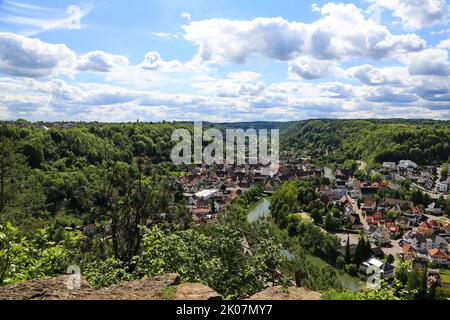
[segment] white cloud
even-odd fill
[[[449,11],[445,0],[369,0],[381,8],[385,8],[392,11],[392,16],[399,18],[402,24],[409,29],[415,30],[445,22],[448,17]]]
[[[152,51],[145,54],[144,60],[137,66],[145,70],[167,72],[174,72],[178,73],[187,72],[191,72],[195,73],[202,72],[206,72],[210,70],[210,68],[198,62],[194,61],[190,61],[183,63],[178,60],[173,60],[167,61],[162,59],[159,53],[155,51]]]
[[[417,101],[418,97],[414,94],[405,91],[401,89],[386,87],[377,87],[375,88],[371,88],[367,90],[367,95],[365,98],[367,101],[385,103],[389,103],[395,105],[401,103],[411,103]]]
[[[387,28],[365,18],[362,12],[354,4],[336,4],[330,3],[321,8],[322,18],[311,24],[288,21],[282,18],[256,18],[250,21],[218,19],[195,21],[184,27],[185,31],[185,39],[194,43],[198,46],[197,60],[215,63],[231,62],[243,63],[255,53],[275,60],[290,61],[301,56],[308,56],[315,59],[326,60],[346,60],[358,57],[380,59],[409,52],[419,51],[425,48],[426,42],[415,34],[397,35],[391,34]]]
[[[240,72],[231,72],[227,74],[227,77],[233,80],[245,82],[250,82],[258,79],[262,77],[262,74],[254,72],[248,71],[244,71]]]
[[[69,49],[66,45],[60,44],[50,44],[37,39],[33,39],[10,33],[0,33],[0,72],[15,76],[36,77],[43,77],[58,73],[68,73],[72,67],[76,57],[75,53]]]
[[[446,39],[446,40],[441,41],[437,46],[438,49],[441,49],[450,50],[450,39]]]
[[[176,120],[232,121],[247,120],[290,120],[320,117],[361,118],[419,117],[449,119],[448,91],[437,83],[418,83],[417,89],[389,88],[358,86],[336,82],[329,82],[318,84],[297,81],[277,83],[267,86],[262,83],[235,83],[232,79],[220,80],[236,85],[237,92],[234,97],[200,94],[164,93],[157,91],[126,89],[122,87],[92,83],[70,84],[61,80],[41,81],[23,78],[0,78],[0,119],[27,118],[31,120],[65,120],[132,121],[139,118],[146,121]]]
[[[140,65],[143,69],[151,70],[155,70],[160,68],[162,66],[163,62],[158,52],[153,51],[151,52],[146,53],[144,60]]]
[[[180,15],[180,17],[186,19],[190,21],[192,18],[191,14],[186,12],[182,12]]]
[[[77,69],[81,71],[106,72],[110,72],[118,66],[124,66],[129,64],[128,58],[120,55],[114,55],[106,53],[102,51],[92,51],[79,57],[77,63]]]
[[[319,60],[306,57],[302,57],[290,62],[289,63],[288,71],[290,79],[296,79],[300,78],[309,80],[323,78],[329,76],[339,76],[343,74],[343,71],[338,67],[337,63],[333,61]]]
[[[400,67],[376,68],[368,64],[354,67],[348,69],[347,73],[351,78],[355,78],[359,80],[364,84],[371,86],[388,85],[394,86],[398,86],[405,85],[408,77],[408,72],[406,68]]]
[[[448,51],[440,49],[428,49],[421,52],[408,55],[402,58],[408,65],[409,73],[412,75],[450,76],[450,63],[448,60]]]

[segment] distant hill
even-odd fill
[[[241,129],[245,130],[250,129],[256,129],[254,130],[265,129],[269,130],[274,129],[279,129],[281,130],[288,127],[289,125],[295,123],[293,122],[271,122],[260,121],[256,122],[248,122],[226,123],[216,123],[216,125],[218,125],[226,129]]]
[[[414,120],[403,120],[392,119],[388,120],[311,120],[292,123],[283,129],[281,135],[281,144],[284,151],[299,155],[306,153],[314,158],[340,163],[348,159],[361,160],[373,160],[377,162],[392,161],[398,161],[402,159],[410,159],[421,164],[440,163],[449,161],[450,151],[450,121]]]

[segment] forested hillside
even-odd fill
[[[311,120],[292,123],[281,131],[281,144],[284,151],[298,155],[307,155],[317,160],[325,160],[331,162],[341,163],[349,159],[381,162],[388,161],[398,161],[404,159],[409,159],[421,164],[427,164],[435,162],[441,163],[449,161],[450,149],[450,121],[412,120]]]
[[[46,226],[49,219],[60,221],[62,226],[86,224],[99,219],[102,214],[100,209],[104,203],[104,192],[108,175],[117,167],[129,172],[128,179],[138,175],[132,169],[137,170],[137,160],[140,159],[144,166],[153,170],[168,171],[172,165],[170,161],[170,154],[173,143],[171,139],[172,130],[179,127],[190,128],[190,125],[180,124],[74,124],[34,124],[21,121],[13,123],[4,123],[0,125],[0,170],[1,174],[0,185],[0,202],[1,222],[10,221],[16,224],[24,225],[25,229],[32,229],[39,225]],[[163,173],[152,174],[153,178],[165,177]]]
[[[108,287],[116,283],[173,272],[179,273],[182,281],[202,281],[225,297],[234,298],[248,297],[271,284],[288,284],[294,272],[300,270],[309,276],[304,285],[311,290],[343,289],[336,281],[336,270],[328,267],[319,269],[304,258],[310,254],[324,257],[331,265],[338,265],[338,239],[324,235],[320,228],[289,214],[304,208],[310,211],[314,223],[320,222],[318,212],[323,212],[325,229],[334,230],[338,224],[334,215],[339,211],[319,201],[314,191],[323,181],[306,181],[302,184],[286,184],[273,196],[272,217],[279,226],[258,221],[249,223],[247,213],[264,195],[262,188],[254,188],[227,204],[218,224],[195,226],[183,196],[184,190],[177,180],[187,168],[175,167],[170,160],[172,146],[171,135],[175,128],[193,129],[190,123],[139,123],[117,124],[85,123],[31,123],[22,121],[0,123],[0,285],[13,283],[65,273],[69,265],[78,265],[94,288]],[[314,120],[294,123],[258,123],[255,128],[281,128],[282,151],[300,155],[305,152],[315,159],[339,162],[349,159],[395,160],[409,158],[418,162],[447,161],[449,154],[449,123],[429,121],[367,121]],[[295,241],[292,247],[300,259],[288,262],[280,249]],[[243,242],[253,254],[249,255],[242,250]],[[239,124],[226,124],[228,128],[237,128]],[[242,128],[254,127],[250,122]]]

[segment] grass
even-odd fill
[[[450,284],[450,270],[445,270],[441,269],[440,271],[441,279],[443,283]]]
[[[163,298],[166,300],[174,300],[178,285],[170,285],[164,288]]]

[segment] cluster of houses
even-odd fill
[[[423,222],[417,227],[405,233],[401,241],[403,245],[403,256],[406,261],[419,260],[429,260],[433,265],[440,266],[446,266],[450,264],[450,224],[443,224],[435,220],[428,220],[430,221]]]
[[[432,266],[444,268],[450,265],[450,223],[433,216],[442,216],[442,209],[435,202],[426,207],[414,205],[411,201],[387,198],[381,200],[375,196],[380,189],[396,190],[401,187],[390,180],[379,182],[371,182],[359,181],[338,167],[335,182],[332,186],[321,186],[317,188],[317,192],[330,201],[341,204],[341,220],[345,229],[351,229],[355,232],[363,230],[372,246],[373,256],[361,265],[360,270],[373,273],[375,269],[382,279],[390,279],[394,277],[394,266],[388,263],[383,259],[390,253],[402,257],[413,265]],[[398,165],[394,163],[386,163],[382,165],[392,173],[391,179],[396,179],[394,174],[407,175],[411,177],[418,174],[422,169],[413,162],[408,160],[400,161]],[[422,171],[421,176],[427,177]]]
[[[262,167],[258,164],[252,165],[248,164],[242,165],[216,165],[210,166],[205,164],[201,166],[189,168],[187,174],[179,178],[178,181],[183,187],[185,191],[184,196],[187,202],[188,208],[192,215],[193,221],[197,224],[218,224],[218,215],[226,206],[226,205],[245,192],[255,187],[261,187],[268,196],[273,193],[283,182],[298,179],[312,177],[320,177],[322,173],[321,169],[313,165],[310,160],[302,161],[289,158],[280,158],[280,166],[278,172],[272,176],[262,174]]]
[[[433,166],[427,166],[421,167],[417,165],[417,164],[410,160],[401,160],[398,164],[391,162],[383,162],[383,168],[387,170],[393,178],[399,180],[403,178],[409,178],[412,182],[416,183],[421,186],[430,191],[435,190],[440,193],[447,193],[450,189],[450,168],[449,170],[448,179],[440,181],[436,181],[437,168]]]

